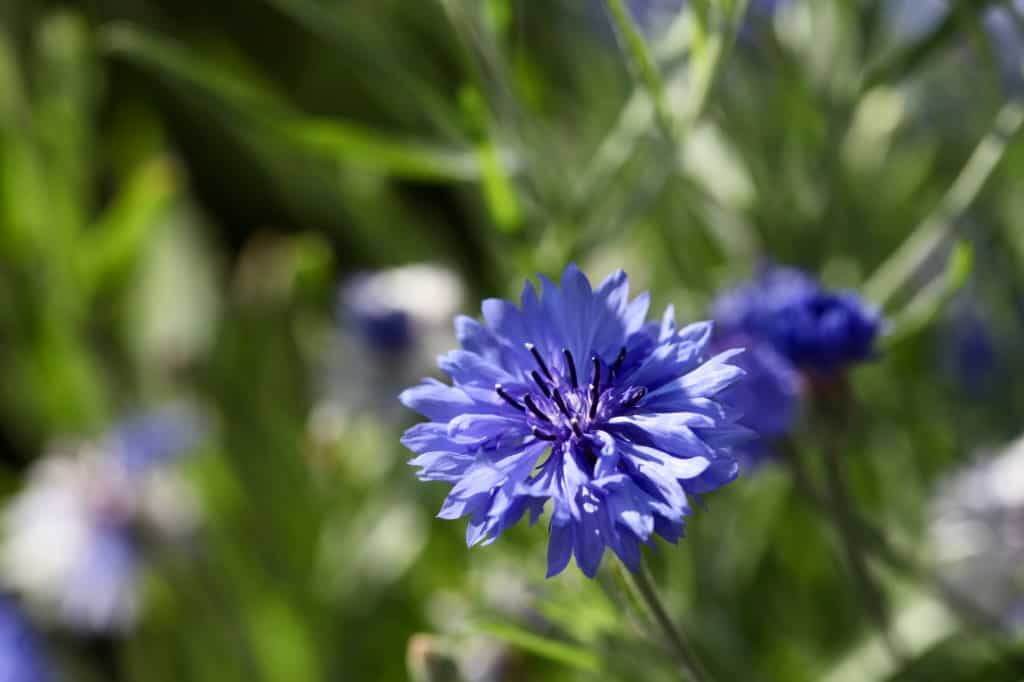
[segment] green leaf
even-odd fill
[[[957,622],[942,604],[924,595],[915,595],[896,614],[894,626],[895,634],[903,646],[903,654],[910,660],[922,654],[955,632]],[[822,678],[827,682],[860,682],[864,680],[884,680],[897,671],[900,663],[890,656],[880,635],[874,634],[854,648]]]
[[[280,123],[279,130],[295,143],[311,152],[370,167],[381,172],[408,179],[427,180],[472,181],[480,178],[480,167],[475,152],[429,143],[391,138],[355,125],[332,120],[298,118]]]
[[[45,190],[45,175],[31,122],[32,114],[25,90],[20,67],[13,44],[4,30],[0,26],[0,250],[11,252],[20,257],[38,247],[45,237],[49,214]]]
[[[94,291],[128,270],[137,259],[142,247],[166,214],[180,190],[180,180],[171,162],[165,158],[156,158],[140,166],[127,181],[113,201],[90,230],[81,238],[76,255],[82,284],[86,291]]]
[[[1016,101],[1010,101],[1003,106],[997,114],[991,129],[979,142],[942,200],[887,261],[878,268],[863,288],[867,297],[883,307],[910,282],[924,264],[943,245],[956,236],[958,229],[956,220],[974,202],[1002,159],[1010,143],[1024,124],[1024,105]]]
[[[88,222],[93,178],[94,149],[93,118],[99,83],[95,54],[86,23],[81,17],[68,13],[57,13],[46,18],[40,25],[36,36],[35,83],[38,94],[34,108],[33,123],[46,169],[46,194],[51,216],[48,225],[50,237],[56,230],[73,240]]]
[[[886,338],[886,346],[890,347],[912,336],[926,327],[935,319],[947,303],[965,284],[973,268],[973,250],[969,243],[961,241],[954,247],[942,276],[937,277],[920,291],[900,312],[893,316],[894,331]]]
[[[398,4],[400,16],[389,15],[386,8],[383,13],[370,13],[356,3],[329,3],[312,0],[262,0],[268,5],[328,43],[335,59],[359,64],[360,80],[365,83],[387,83],[386,87],[362,87],[357,96],[370,98],[375,109],[391,112],[392,117],[402,120],[408,117],[411,108],[425,118],[439,131],[453,131],[452,122],[458,119],[456,108],[444,92],[446,74],[435,72],[427,61],[418,59],[423,37],[417,29],[437,27],[442,32],[433,39],[446,45],[451,39],[436,3],[420,3],[415,6]],[[394,97],[395,92],[403,93],[403,97]]]
[[[229,72],[213,61],[193,57],[184,46],[127,24],[112,24],[103,31],[103,43],[110,52],[172,78],[179,85],[184,84],[213,98],[220,106],[230,108],[235,115],[283,136],[292,144],[308,152],[340,161],[364,166],[398,177],[414,180],[450,181],[472,181],[480,178],[479,164],[473,150],[414,140],[399,139],[353,123],[305,116],[296,111],[272,90],[239,73]]]
[[[567,643],[555,641],[528,631],[517,626],[503,623],[484,623],[478,625],[474,630],[506,642],[533,655],[584,671],[595,673],[601,672],[603,666],[599,656],[583,648]]]

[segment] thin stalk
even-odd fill
[[[1004,624],[997,618],[982,609],[969,597],[925,567],[921,562],[897,549],[879,528],[861,518],[856,521],[865,553],[890,569],[910,579],[920,581],[962,621],[976,630],[978,635],[1001,634],[1005,632]],[[806,501],[823,513],[830,513],[830,504],[816,489],[792,441],[782,441],[778,446],[792,475],[794,485]]]
[[[864,287],[865,295],[882,307],[915,277],[923,266],[943,244],[948,243],[958,232],[956,220],[975,200],[1003,157],[1010,143],[1024,124],[1024,104],[1012,99],[1004,105],[996,115],[991,129],[979,142],[949,189],[939,203],[889,259],[878,268]]]
[[[825,452],[826,475],[829,498],[829,508],[845,557],[869,615],[894,658],[900,658],[898,645],[894,640],[891,632],[888,606],[883,593],[873,578],[866,560],[866,547],[857,521],[852,511],[852,503],[846,489],[845,477],[840,458],[842,454],[830,446]]]
[[[698,122],[705,110],[722,64],[735,41],[735,25],[745,10],[746,2],[737,2],[731,9],[724,35],[708,35],[708,17],[690,28],[681,28],[690,22],[682,10],[667,32],[670,38],[659,56],[663,63],[676,61],[688,52],[691,72],[687,84],[687,110],[680,120],[674,115],[667,99],[668,88],[677,86],[683,79],[682,75],[669,73],[669,85],[666,84],[658,66],[658,60],[637,28],[628,11],[622,13],[621,0],[606,0],[617,27],[627,41],[626,48],[639,84],[623,108],[617,121],[588,164],[573,193],[576,207],[590,205],[592,197],[600,195],[611,180],[637,153],[640,139],[648,132],[653,117],[675,148]],[[664,164],[667,175],[675,169],[675,160]]]
[[[713,682],[711,677],[701,664],[692,646],[684,635],[682,630],[675,625],[669,616],[644,564],[636,573],[632,573],[633,582],[644,603],[654,620],[662,630],[665,637],[671,646],[681,666],[694,682]]]
[[[624,0],[605,0],[617,30],[624,44],[635,78],[643,83],[648,91],[654,105],[657,121],[665,136],[673,143],[678,139],[678,126],[668,104],[663,80],[653,55],[635,22]]]

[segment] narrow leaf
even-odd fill
[[[596,673],[601,671],[603,664],[597,655],[583,648],[567,643],[555,641],[530,632],[514,625],[499,623],[482,623],[475,630],[506,642],[516,647],[541,658],[557,662],[579,670]]]

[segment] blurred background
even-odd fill
[[[398,437],[416,418],[395,400],[399,390],[437,372],[433,357],[453,346],[452,315],[475,314],[483,296],[516,296],[524,278],[578,262],[593,280],[620,266],[681,320],[705,319],[715,294],[771,261],[803,267],[831,287],[856,289],[883,307],[890,326],[878,359],[850,374],[859,408],[846,466],[854,505],[914,567],[873,560],[900,645],[889,652],[854,590],[831,524],[787,467],[770,461],[707,499],[682,544],[648,556],[672,610],[721,681],[1024,680],[1024,445],[1010,446],[1024,428],[1024,192],[1024,100],[1024,4],[1018,0],[779,0],[773,2],[637,0],[625,3],[643,41],[631,41],[601,0],[81,0],[0,0],[0,543],[0,680],[412,680],[419,682],[679,679],[636,617],[621,616],[610,558],[603,578],[590,582],[574,570],[544,581],[545,530],[521,526],[490,547],[466,550],[463,523],[435,520],[446,486],[417,482]],[[804,451],[812,483],[820,478],[812,445]]]

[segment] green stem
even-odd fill
[[[842,454],[834,448],[826,448],[825,454],[826,474],[831,514],[848,564],[869,616],[885,642],[891,654],[898,659],[898,647],[891,634],[888,606],[883,593],[873,578],[866,560],[866,550],[858,523],[852,510],[852,503],[846,489],[845,478],[840,458]]]
[[[863,518],[858,518],[858,525],[863,552],[892,570],[912,580],[918,581],[953,614],[978,641],[992,647],[996,655],[1024,668],[1024,657],[1002,642],[1006,630],[1003,622],[982,608],[970,597],[926,567],[921,561],[898,550],[879,528],[875,527]],[[778,443],[779,450],[791,472],[796,489],[813,506],[824,513],[830,513],[830,503],[817,491],[794,443],[790,440],[784,439]]]
[[[667,102],[664,83],[654,58],[642,34],[636,25],[624,0],[605,0],[613,21],[622,39],[636,78],[643,82],[651,97],[659,125],[667,138],[674,143],[678,138],[678,127]]]
[[[981,636],[1004,633],[1004,625],[1000,620],[983,610],[969,597],[931,572],[919,561],[903,553],[894,546],[880,529],[861,518],[858,523],[862,545],[864,552],[894,571],[908,578],[921,582],[954,613]],[[806,501],[823,513],[830,513],[830,503],[818,493],[792,441],[784,440],[777,445],[791,473],[794,486]]]
[[[907,285],[937,250],[955,236],[958,230],[956,220],[974,201],[1004,155],[1012,138],[1019,132],[1024,122],[1024,104],[1011,100],[1004,105],[996,115],[992,128],[980,141],[946,194],[935,208],[918,226],[889,259],[879,267],[864,287],[865,295],[883,307],[893,296]]]
[[[684,635],[682,630],[675,625],[669,616],[655,588],[645,565],[636,572],[631,574],[636,588],[654,620],[662,630],[680,664],[690,678],[695,682],[712,682],[712,678],[701,664],[692,646]]]

